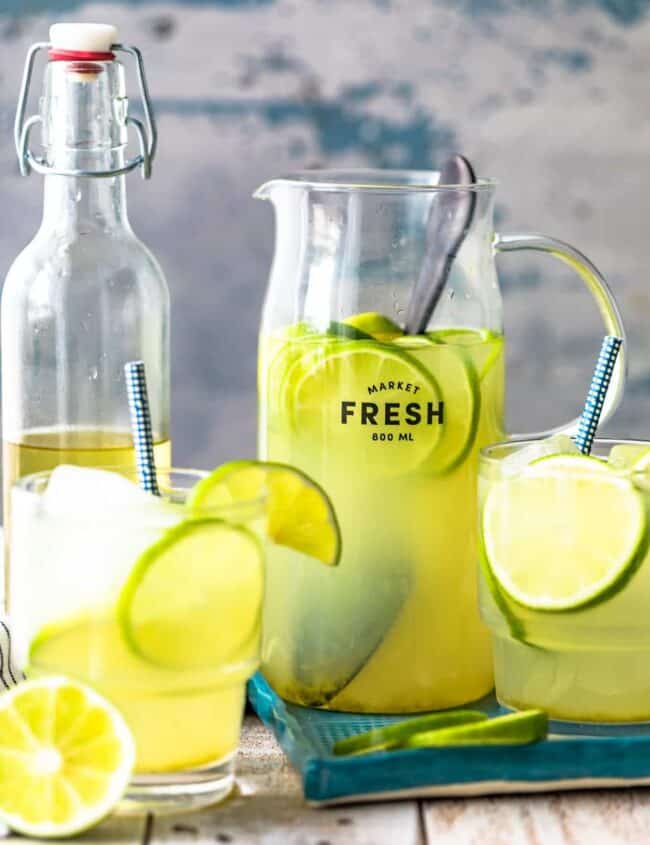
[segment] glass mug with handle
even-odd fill
[[[501,298],[494,259],[498,253],[529,249],[552,254],[577,271],[596,301],[608,333],[623,335],[618,308],[600,273],[582,254],[565,243],[537,234],[494,235],[493,221],[495,182],[485,178],[466,185],[440,185],[438,172],[313,171],[267,182],[255,196],[272,201],[276,220],[275,251],[261,325],[259,372],[260,415],[259,450],[261,459],[296,465],[316,479],[331,496],[340,522],[342,554],[338,567],[319,567],[287,549],[273,548],[268,557],[261,668],[278,694],[297,704],[355,712],[412,712],[451,707],[480,698],[493,687],[489,634],[479,617],[477,599],[477,470],[479,448],[504,438],[504,342]],[[405,320],[424,261],[433,266],[439,257],[450,264],[441,297],[417,333],[405,332]],[[431,217],[459,198],[473,209],[451,256],[431,254]],[[603,417],[609,417],[620,401],[626,365],[619,359]],[[556,428],[571,434],[578,421]]]

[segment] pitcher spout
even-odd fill
[[[272,200],[272,196],[275,189],[285,181],[277,178],[268,181],[259,186],[252,195],[254,199],[265,200]]]

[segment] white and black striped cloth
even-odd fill
[[[25,677],[23,675],[17,667],[14,660],[14,654],[12,648],[12,643],[11,632],[7,618],[0,615],[0,692],[5,689],[9,689]]]

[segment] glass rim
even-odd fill
[[[225,514],[235,515],[241,511],[249,514],[252,509],[263,509],[267,499],[266,494],[236,502],[195,508],[194,514],[203,516]],[[56,468],[43,470],[20,477],[12,484],[12,490],[21,490],[35,496],[43,495],[44,489],[37,489],[37,485],[50,477]],[[181,467],[156,467],[156,473],[158,477],[167,473],[173,477],[180,476],[193,479],[196,484],[210,475],[210,471]],[[75,468],[105,471],[125,476],[137,482],[138,476],[137,468],[120,465],[94,465]],[[187,496],[193,487],[182,487],[172,484],[165,488],[165,495],[159,497],[166,501],[173,500],[174,495]],[[133,513],[138,511],[138,507],[130,503],[125,506],[114,504],[102,506],[103,512],[129,511]]]
[[[549,438],[548,434],[527,436],[529,435],[518,436],[482,447],[479,452],[481,462],[498,463],[507,456],[499,454],[512,447],[523,447],[543,442]],[[650,439],[604,437],[594,439],[593,446],[612,447],[618,445],[647,446],[650,450]]]
[[[478,177],[473,183],[459,184],[436,184],[433,180],[440,175],[440,171],[430,170],[352,168],[348,169],[297,170],[281,177],[268,180],[255,193],[256,198],[263,196],[267,188],[275,183],[323,191],[342,192],[358,191],[395,193],[404,192],[428,192],[432,193],[454,191],[491,192],[497,187],[497,180],[491,177]]]

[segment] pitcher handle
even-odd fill
[[[599,271],[585,255],[565,242],[537,233],[519,233],[507,235],[495,235],[493,245],[495,252],[511,252],[523,250],[530,250],[547,253],[561,260],[579,275],[593,296],[603,319],[607,334],[616,335],[624,340],[616,363],[601,416],[601,424],[610,418],[621,402],[627,371],[627,355],[624,329],[619,309],[607,283]],[[512,436],[529,438],[544,437],[559,433],[567,434],[573,437],[578,431],[579,417],[567,423],[538,433]]]

